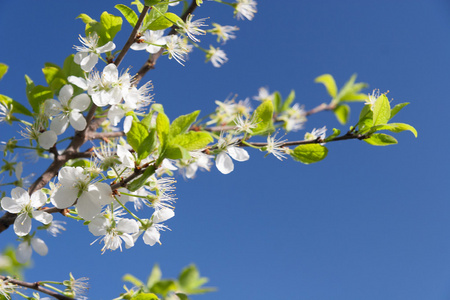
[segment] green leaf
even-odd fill
[[[189,129],[191,125],[195,122],[200,112],[201,111],[197,110],[189,114],[180,116],[174,120],[170,126],[170,131],[169,136],[174,137],[180,134],[186,133]]]
[[[374,134],[370,136],[371,137],[363,140],[369,144],[377,146],[384,146],[388,145],[397,144],[398,143],[396,139],[393,137],[389,135],[383,134]]]
[[[177,136],[171,140],[171,143],[179,145],[186,149],[186,150],[191,151],[205,148],[208,144],[213,142],[214,140],[211,135],[207,132],[199,132],[191,131],[187,133]]]
[[[32,88],[32,90],[26,95],[28,96],[28,100],[34,112],[39,113],[41,104],[46,100],[48,99],[52,99],[53,98],[53,94],[50,88],[49,87],[45,87],[41,85],[39,85]]]
[[[339,134],[342,132],[339,129],[333,128],[333,134],[325,138],[325,142],[331,141],[332,140],[336,137],[340,135]]]
[[[71,54],[65,59],[62,70],[66,77],[73,76],[80,77],[84,77],[84,72],[81,68],[80,65],[75,63],[74,60],[74,54]]]
[[[92,22],[95,22],[95,20],[91,18],[91,17],[86,14],[81,14],[75,19],[79,19],[78,18],[82,20],[85,24],[88,24]]]
[[[335,98],[337,95],[337,88],[336,83],[332,75],[328,74],[324,74],[316,78],[315,81],[317,83],[321,83],[324,85],[327,90],[327,91],[332,98]]]
[[[199,288],[207,282],[208,282],[208,278],[204,277],[200,277],[200,274],[195,265],[190,265],[182,270],[180,274],[178,279],[180,286],[185,293],[190,294],[199,294],[208,292],[214,290],[214,288]]]
[[[334,98],[333,103],[338,103],[342,101],[365,101],[366,98],[367,100],[367,95],[358,93],[369,85],[365,84],[367,83],[355,83],[355,82],[357,75],[353,74],[350,79],[346,83],[339,92],[335,99]]]
[[[130,282],[132,284],[137,287],[143,286],[144,284],[144,283],[134,276],[130,274],[125,274],[122,278],[122,280],[126,282]]]
[[[386,95],[382,94],[377,99],[374,105],[373,110],[373,126],[387,124],[390,118],[390,110],[391,112],[389,101]]]
[[[119,10],[131,26],[134,27],[136,24],[138,20],[138,16],[137,15],[132,9],[127,6],[122,4],[119,4],[114,7]]]
[[[153,152],[157,145],[156,130],[152,129],[148,135],[140,144],[137,151],[139,160],[146,158],[149,154]]]
[[[282,101],[281,94],[277,91],[273,93],[273,99],[272,99],[274,107],[275,112],[278,113],[282,111]]]
[[[345,125],[348,121],[348,120],[350,113],[350,107],[346,104],[340,104],[336,106],[337,107],[333,110],[334,112],[336,117],[340,124]]]
[[[177,286],[174,280],[161,280],[154,284],[151,290],[151,292],[155,292],[154,293],[163,295],[164,297],[171,291],[175,291],[177,290]]]
[[[159,298],[153,293],[141,293],[131,298],[131,300],[159,300]]]
[[[308,144],[304,145],[300,145],[295,148],[290,154],[293,158],[294,160],[299,161],[305,164],[308,164],[317,162],[322,160],[327,156],[328,150],[327,148],[321,145],[317,144]]]
[[[142,32],[143,32],[148,29],[148,26],[154,21],[165,14],[166,13],[168,9],[168,4],[166,3],[162,3],[154,5],[153,6],[149,13],[145,16],[141,31]]]
[[[153,117],[153,113],[151,110],[141,121],[140,123],[147,127],[148,131],[151,127],[151,122]]]
[[[144,186],[147,180],[150,176],[154,174],[155,170],[155,168],[153,165],[149,165],[151,166],[148,166],[142,175],[130,183],[127,188],[128,188],[129,191],[133,192]]]
[[[69,82],[66,79],[67,77],[59,66],[54,65],[46,62],[46,66],[41,70],[44,74],[47,83],[55,95],[62,87],[63,86]]]
[[[162,273],[158,264],[155,264],[147,281],[147,286],[150,290],[152,288],[154,284],[162,278]]]
[[[188,296],[186,294],[182,293],[176,293],[176,294],[180,300],[189,300]]]
[[[8,66],[6,64],[0,63],[0,79],[2,79],[5,74],[6,74],[8,70]]]
[[[168,117],[163,113],[159,112],[157,116],[156,121],[156,127],[158,138],[163,149],[166,146],[169,134],[170,126],[170,121]]]
[[[105,29],[107,41],[105,43],[113,40],[116,34],[120,31],[123,21],[121,17],[110,14],[105,11],[106,12],[103,12],[100,18],[101,23]]]
[[[176,160],[177,159],[187,160],[191,158],[191,157],[186,149],[179,145],[171,144],[170,145],[169,144],[163,153],[164,154],[162,154],[164,158],[172,159]]]
[[[152,103],[151,110],[153,110],[159,113],[164,113],[164,109],[162,104],[156,103],[154,103],[153,105]]]
[[[162,30],[168,28],[172,26],[178,22],[183,22],[181,18],[179,18],[176,14],[172,13],[169,12],[159,17],[148,25],[147,28],[149,30],[154,30],[154,31],[158,30]]]
[[[290,108],[290,106],[293,102],[295,99],[295,91],[293,90],[291,90],[290,94],[288,96],[285,100],[281,108],[280,112],[286,111],[286,110]]]
[[[145,0],[145,6],[149,6],[149,7],[157,4],[162,1],[160,0]]]
[[[131,129],[127,132],[126,137],[127,135],[127,140],[131,147],[138,153],[139,147],[148,136],[149,134],[148,129],[143,125],[135,121],[132,121]]]
[[[131,5],[136,5],[139,13],[141,13],[144,7],[144,5],[138,0],[133,0],[135,1],[131,2]]]
[[[259,105],[254,112],[252,117],[255,121],[257,124],[256,128],[253,130],[253,134],[257,135],[260,134],[264,134],[273,130],[273,112],[274,110],[272,101],[268,100],[266,100]]]
[[[391,110],[391,114],[390,119],[391,119],[399,112],[400,112],[401,109],[409,104],[408,102],[404,103],[401,103],[394,106]]]
[[[381,125],[380,125],[376,127],[376,131],[382,130],[386,130],[397,133],[400,132],[405,131],[407,130],[412,132],[417,139],[417,130],[412,126],[408,124],[400,123],[389,123],[391,124]]]

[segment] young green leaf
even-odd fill
[[[138,155],[138,159],[141,160],[147,157],[150,153],[154,151],[157,145],[156,130],[152,129],[148,135],[140,144],[137,151]]]
[[[138,16],[137,15],[132,9],[127,6],[122,4],[119,4],[114,7],[119,10],[131,26],[134,27],[136,24],[138,20]]]
[[[290,108],[291,105],[295,99],[295,91],[293,90],[291,90],[290,94],[288,96],[285,100],[280,110],[280,112],[286,111],[286,110]]]
[[[29,116],[32,116],[32,113],[24,106],[20,103],[7,96],[3,95],[0,95],[0,102],[7,106],[8,107],[12,107],[11,113],[14,114],[14,113],[18,113]]]
[[[391,110],[391,114],[390,119],[391,119],[399,112],[401,112],[399,111],[410,103],[407,102],[405,103],[401,103],[394,106]]]
[[[177,23],[179,21],[183,22],[181,18],[180,18],[175,14],[169,12],[159,17],[148,25],[147,28],[149,30],[154,30],[154,31],[158,30],[162,30],[170,27]]]
[[[214,141],[211,135],[207,132],[199,132],[191,131],[187,133],[179,135],[175,137],[171,140],[171,143],[179,145],[186,149],[186,150],[191,151],[205,148],[208,144],[213,142]]]
[[[191,158],[188,151],[180,145],[179,145],[172,144],[168,145],[162,155],[163,155],[164,158],[172,159],[176,160],[177,159],[187,160]]]
[[[346,104],[340,104],[336,106],[337,107],[333,110],[334,112],[336,117],[340,124],[345,125],[348,121],[348,120],[350,113],[350,107]]]
[[[375,133],[370,136],[371,137],[363,140],[369,144],[377,146],[385,146],[389,145],[396,144],[398,143],[396,139],[393,137],[389,135],[383,134],[379,134]]]
[[[254,112],[252,117],[256,122],[256,127],[253,131],[253,134],[257,135],[262,134],[269,132],[273,130],[273,110],[274,112],[273,104],[271,100],[266,100],[260,104]]]
[[[293,158],[294,160],[299,161],[305,164],[308,164],[317,162],[322,160],[327,156],[328,150],[327,148],[321,145],[317,144],[308,144],[304,145],[300,145],[295,148],[290,154]]]
[[[165,114],[160,112],[157,116],[156,121],[156,127],[158,138],[160,142],[162,148],[164,148],[166,145],[168,139],[170,126],[170,121],[168,117]]]
[[[391,111],[389,101],[385,94],[381,94],[377,99],[374,105],[373,110],[373,126],[387,124],[390,118],[390,113]]]
[[[391,124],[381,125],[380,125],[376,127],[376,131],[382,130],[386,130],[397,133],[400,132],[408,130],[409,131],[413,133],[416,138],[417,138],[417,130],[412,126],[408,124],[400,123],[389,123]]]
[[[281,112],[282,106],[282,101],[281,94],[277,91],[273,93],[273,99],[272,99],[274,107],[274,111],[277,113]]]
[[[150,176],[154,174],[155,170],[155,166],[151,165],[147,167],[142,175],[133,181],[127,186],[128,190],[132,192],[137,190],[143,186],[144,186]]]
[[[342,132],[339,129],[333,128],[333,134],[327,137],[326,136],[325,142],[327,142],[334,139],[335,137],[340,136],[338,135]]]
[[[39,113],[41,105],[45,100],[53,98],[53,94],[50,88],[49,87],[45,87],[41,85],[40,85],[33,87],[31,91],[27,94],[28,100],[32,108],[35,113]]]
[[[153,293],[141,293],[131,298],[130,300],[159,300],[159,298]]]
[[[147,286],[150,290],[154,284],[162,278],[162,273],[160,268],[158,264],[155,264],[152,269],[151,273],[148,278],[147,282]]]
[[[174,120],[170,126],[170,131],[169,136],[174,137],[180,134],[186,133],[189,129],[191,125],[195,122],[200,112],[199,110],[193,112],[189,114],[180,116]]]
[[[337,95],[337,88],[336,83],[332,75],[328,74],[324,74],[316,78],[315,81],[317,83],[321,83],[324,85],[327,90],[327,91],[332,98],[335,98]]]
[[[6,74],[8,70],[8,66],[6,64],[0,63],[0,79],[2,79],[5,74]]]
[[[163,295],[165,298],[170,291],[175,291],[177,290],[177,286],[175,281],[173,280],[161,280],[154,284],[154,285],[151,290],[151,292],[155,292],[154,293]]]
[[[100,18],[100,22],[104,28],[105,30],[107,40],[105,43],[113,40],[116,34],[120,31],[123,21],[121,17],[110,14],[105,11],[106,12],[103,12]]]
[[[140,146],[143,142],[149,135],[148,129],[143,125],[142,124],[132,120],[132,124],[130,130],[126,133],[128,143],[135,151],[139,153],[139,148]]]

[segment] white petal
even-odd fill
[[[78,110],[75,109],[70,112],[69,119],[71,125],[75,130],[80,131],[84,130],[86,127],[87,123],[85,118],[84,117]]]
[[[69,82],[79,87],[84,90],[87,90],[88,88],[88,84],[86,80],[86,79],[74,76],[69,76],[68,79]]]
[[[243,161],[247,161],[249,159],[249,155],[247,151],[241,148],[232,146],[229,146],[227,149],[227,153],[234,159],[241,162]]]
[[[116,45],[111,41],[109,41],[109,42],[102,46],[96,49],[98,53],[102,53],[109,52],[115,49],[116,47]]]
[[[103,70],[102,76],[106,81],[110,82],[114,82],[118,80],[118,72],[117,67],[115,64],[111,63],[106,66],[105,67]]]
[[[64,85],[61,89],[58,98],[63,106],[67,105],[73,94],[73,88],[71,85],[67,84],[68,85]]]
[[[49,99],[45,101],[44,106],[44,111],[47,116],[54,116],[62,112],[62,108],[61,103],[53,99]]]
[[[22,206],[27,205],[30,200],[30,198],[28,192],[24,189],[20,187],[16,187],[11,191],[11,195],[12,197],[17,203],[18,204]],[[18,163],[17,168],[19,165]]]
[[[77,198],[78,190],[74,188],[70,187],[61,186],[53,193],[51,197],[51,201],[57,208],[62,209],[67,208],[73,205]]]
[[[137,233],[139,230],[139,226],[136,220],[130,219],[120,219],[117,223],[117,230],[121,232],[133,234],[131,233]]]
[[[152,219],[153,223],[160,223],[165,221],[173,217],[174,217],[175,214],[173,210],[168,208],[163,208],[159,210],[158,210],[153,213],[153,217]]]
[[[28,234],[30,232],[31,228],[31,219],[28,215],[27,213],[22,213],[16,217],[14,224],[14,229],[15,233],[19,236],[24,236]]]
[[[83,111],[87,109],[89,106],[91,102],[91,100],[89,96],[87,94],[83,93],[83,94],[78,95],[73,98],[70,104],[70,108],[74,109],[78,109],[79,111]]]
[[[32,248],[31,247],[27,242],[22,242],[18,247],[16,253],[16,257],[17,261],[21,263],[25,263],[29,261],[31,257],[32,252]]]
[[[24,163],[20,162],[15,166],[15,174],[17,179],[21,179],[21,177],[23,170],[23,164]],[[28,194],[27,192],[26,194]],[[14,199],[14,196],[13,197]]]
[[[80,65],[83,71],[88,72],[89,72],[94,68],[98,61],[98,57],[96,54],[92,53],[91,52],[88,56],[82,59]]]
[[[84,192],[82,194],[79,198],[77,202],[76,206],[79,216],[88,221],[92,220],[96,215],[100,214],[101,210],[101,205],[99,202],[99,192],[95,190],[94,191]]]
[[[158,230],[154,227],[152,226],[146,230],[143,236],[144,243],[149,245],[152,246],[157,242],[160,243],[160,234]]]
[[[43,256],[47,255],[48,252],[48,248],[44,241],[42,239],[35,237],[31,239],[31,245],[35,252],[36,251],[39,255]]]
[[[88,56],[88,53],[86,52],[79,52],[77,53],[76,53],[74,57],[74,61],[76,64],[80,64],[83,59],[87,56]]]
[[[134,246],[134,240],[132,236],[126,233],[124,233],[120,236],[125,243],[127,249],[128,249]]]
[[[125,115],[125,111],[121,108],[119,106],[115,106],[115,105],[111,107],[108,112],[108,118],[111,122],[113,126],[117,126],[117,125],[124,116]]]
[[[117,154],[119,157],[119,158],[124,166],[130,168],[134,168],[135,166],[134,162],[134,158],[132,154],[126,148],[121,145],[118,145],[117,148]]]
[[[64,186],[70,186],[70,187],[79,180],[81,179],[85,180],[85,177],[83,173],[83,168],[79,167],[62,167],[58,174],[58,179],[60,183]]]
[[[38,138],[38,142],[41,147],[48,150],[49,149],[54,146],[57,141],[57,135],[54,131],[50,130],[48,131],[46,131],[40,134]]]
[[[1,201],[1,208],[11,213],[15,214],[19,213],[22,209],[23,206],[16,201],[16,200],[9,197],[4,197]]]
[[[111,99],[108,93],[102,90],[91,95],[92,99],[92,100],[97,106],[102,107],[110,104],[111,100]]]
[[[101,205],[106,205],[110,204],[113,200],[112,191],[110,185],[100,182],[98,182],[94,184],[89,186],[88,192],[92,191],[94,189],[98,191],[98,200]]]
[[[133,43],[130,48],[133,50],[138,51],[143,50],[147,48],[147,44],[145,43]]]
[[[33,218],[40,222],[44,224],[48,224],[52,222],[53,220],[53,216],[50,214],[46,212],[42,211],[33,211],[32,214]]]
[[[64,133],[68,126],[69,122],[68,116],[64,114],[61,114],[53,118],[50,126],[50,130],[54,131],[57,135]]]
[[[45,204],[47,200],[46,194],[41,190],[38,190],[32,194],[30,198],[31,200],[31,206],[36,209],[39,208]]]
[[[126,117],[125,117],[123,125],[124,131],[126,134],[131,128],[133,118],[133,116],[128,116]]]
[[[106,234],[107,233],[107,229],[110,225],[110,222],[102,215],[98,215],[90,222],[88,226],[89,230],[93,235],[97,236],[101,236]]]
[[[219,171],[224,174],[228,174],[231,173],[234,169],[234,165],[231,159],[225,152],[222,152],[218,154],[216,158],[216,166]]]

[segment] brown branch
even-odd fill
[[[58,293],[55,291],[42,287],[39,282],[30,283],[10,278],[9,277],[0,275],[0,279],[4,281],[5,282],[32,289],[48,295],[60,300],[72,300],[75,299]]]
[[[333,110],[336,108],[336,104],[329,103],[331,104],[322,103],[322,104],[306,112],[305,115],[307,116],[318,113],[324,111],[329,110]]]
[[[139,83],[140,81],[145,75],[150,70],[155,68],[156,61],[157,61],[164,51],[164,48],[161,48],[158,52],[154,54],[148,59],[137,73],[134,78],[135,80],[135,84]],[[183,14],[181,17],[182,20],[185,21],[188,15],[192,13],[197,7],[197,4],[195,0],[193,0],[188,8]],[[171,35],[176,34],[176,25],[174,25],[168,35]]]
[[[115,132],[95,132],[91,133],[88,135],[88,139],[92,140],[97,139],[104,139],[115,138],[125,136],[125,133],[122,131],[119,131]]]
[[[140,15],[138,20],[133,29],[127,41],[119,54],[114,62],[115,66],[119,66],[125,55],[135,41],[138,34],[138,31],[150,7],[145,5]]]

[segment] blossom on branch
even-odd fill
[[[164,30],[160,30],[154,31],[150,30],[146,30],[142,36],[139,40],[139,42],[134,43],[131,45],[131,49],[138,51],[139,50],[145,50],[150,53],[153,54],[157,53],[161,48],[162,46],[166,44],[166,40],[163,36],[164,34]]]
[[[218,48],[214,48],[213,46],[210,46],[210,48],[206,53],[206,62],[211,61],[214,67],[218,68],[228,61],[228,59],[225,52],[222,50]]]
[[[74,62],[80,65],[83,71],[90,72],[98,62],[98,58],[102,52],[103,53],[109,52],[115,49],[115,44],[111,41],[100,47],[97,47],[98,42],[99,38],[96,32],[94,32],[86,38],[79,36],[79,39],[83,46],[73,46],[79,52],[75,54],[74,58]]]
[[[215,23],[213,23],[214,28],[207,31],[212,34],[217,35],[217,42],[223,41],[222,42],[222,44],[224,44],[230,39],[235,39],[236,37],[234,33],[234,31],[236,31],[240,29],[236,26],[231,26],[227,25],[223,26],[219,24]]]
[[[237,1],[234,5],[235,9],[234,14],[237,18],[238,20],[249,19],[247,20],[252,20],[254,16],[255,13],[257,13],[257,9],[256,8],[257,2],[253,0],[237,0]]]
[[[19,236],[26,236],[31,230],[31,218],[33,218],[44,224],[49,224],[53,220],[53,216],[47,212],[36,210],[41,207],[46,203],[47,199],[46,195],[40,190],[36,191],[30,196],[27,191],[20,187],[16,187],[11,192],[11,197],[4,197],[1,201],[1,207],[8,212],[19,215],[15,218],[14,226],[14,231]]]
[[[238,139],[230,136],[224,137],[221,135],[218,142],[218,150],[220,151],[216,158],[216,166],[219,171],[224,174],[230,174],[234,169],[234,165],[232,160],[230,156],[235,160],[241,162],[249,160],[249,155],[247,151],[237,146]]]
[[[21,263],[25,263],[29,261],[31,257],[32,253],[32,250],[36,251],[39,255],[43,256],[47,255],[48,251],[48,247],[47,246],[43,240],[34,236],[30,238],[29,235],[28,237],[24,237],[24,242],[20,243],[16,251],[16,257],[17,261]]]

